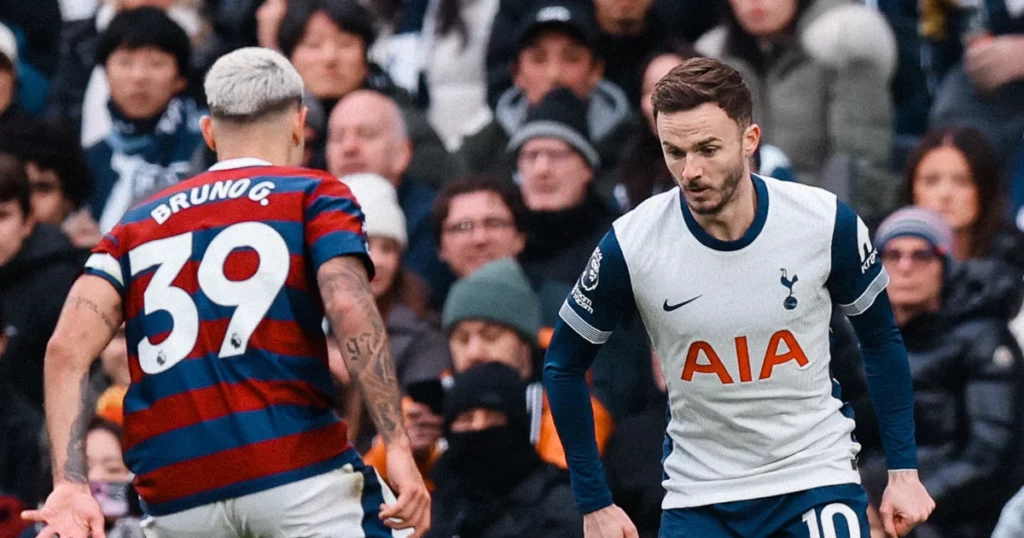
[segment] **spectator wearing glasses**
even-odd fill
[[[989,537],[1003,504],[1011,497],[1021,479],[1019,443],[1024,415],[1024,358],[1006,323],[1020,306],[1015,274],[997,260],[974,260],[952,265],[953,232],[941,215],[927,209],[912,207],[895,212],[881,223],[875,242],[891,281],[887,290],[907,349],[914,383],[916,427],[920,472],[923,483],[938,506],[921,531],[926,536],[969,538]],[[873,501],[877,504],[886,473],[872,414],[862,401],[858,406],[858,438],[862,445],[862,476]]]

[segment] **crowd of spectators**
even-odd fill
[[[618,216],[675,185],[663,161],[649,98],[658,79],[694,55],[717,57],[742,72],[754,98],[754,119],[765,133],[752,168],[762,175],[822,187],[849,203],[868,223],[891,281],[888,292],[910,356],[922,480],[938,504],[933,519],[917,535],[926,538],[1017,537],[1024,531],[1024,154],[1024,0],[33,0],[0,3],[0,538],[32,535],[16,515],[44,500],[50,486],[43,413],[43,357],[63,301],[90,248],[137,202],[208,169],[215,159],[198,129],[206,105],[201,82],[212,61],[229,50],[255,45],[277,49],[292,61],[306,85],[306,165],[326,171],[348,184],[363,208],[376,275],[370,286],[387,325],[414,456],[434,495],[433,537],[582,537],[581,517],[574,507],[564,457],[540,379],[540,366],[560,308],[600,239]],[[666,397],[662,371],[638,316],[628,314],[598,356],[589,378],[597,438],[617,503],[634,519],[643,537],[657,537]],[[114,537],[138,537],[141,512],[120,452],[123,396],[130,379],[123,334],[97,359],[87,389],[96,411],[86,442],[90,481]],[[840,314],[833,319],[832,369],[856,415],[863,481],[876,505],[887,473],[853,334]],[[383,449],[357,391],[338,378],[337,411],[349,421],[351,441],[387,479]]]

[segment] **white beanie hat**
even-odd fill
[[[17,66],[18,62],[18,58],[17,41],[14,34],[7,26],[0,23],[0,53],[8,58],[13,65]]]
[[[340,180],[349,187],[363,211],[365,218],[365,228],[368,236],[377,236],[390,238],[396,240],[404,250],[408,244],[405,216],[398,202],[396,190],[391,183],[379,175],[368,173],[363,173],[343,176]]]

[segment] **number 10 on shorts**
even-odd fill
[[[840,503],[834,503],[825,506],[820,511],[820,518],[817,509],[809,510],[803,514],[802,521],[808,526],[809,538],[861,538],[861,529],[857,514],[851,507]],[[840,524],[848,530],[843,534],[837,534],[836,523],[837,516],[841,516],[843,523]]]

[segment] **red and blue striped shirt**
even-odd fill
[[[345,424],[332,409],[333,391],[322,324],[324,311],[315,276],[322,263],[337,256],[357,255],[372,274],[361,210],[346,186],[328,174],[306,169],[266,166],[252,159],[224,162],[201,175],[170,188],[129,211],[93,251],[85,272],[108,280],[122,295],[131,380],[124,402],[124,459],[136,476],[136,485],[151,514],[161,515],[264,490],[336,469],[351,459]]]

